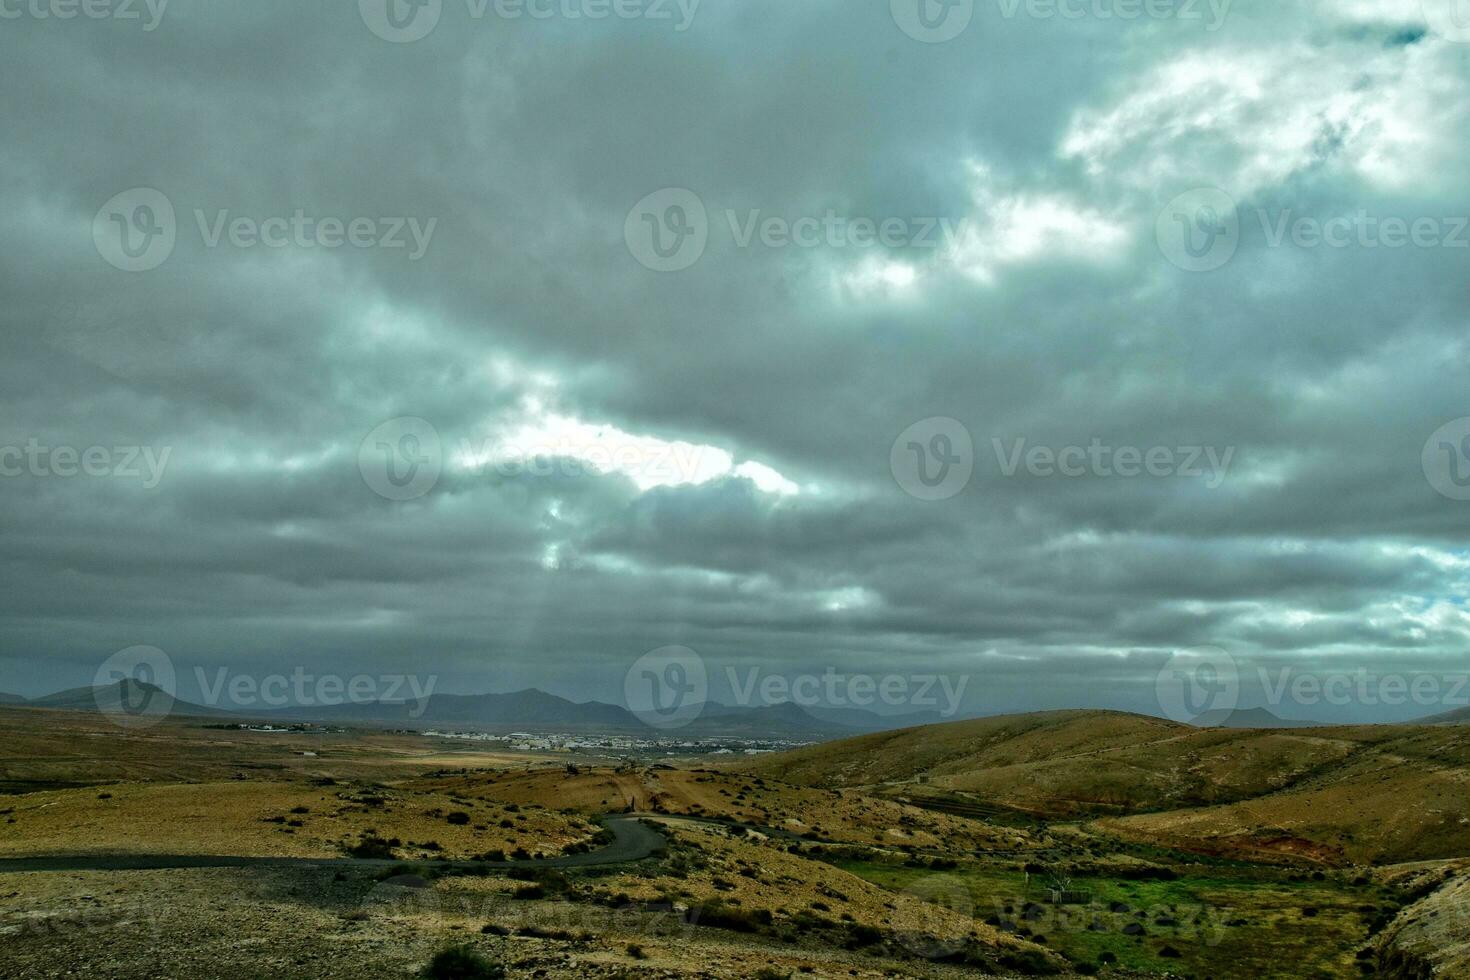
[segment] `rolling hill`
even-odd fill
[[[753,774],[813,788],[853,788],[954,813],[979,816],[1009,813],[1050,820],[1093,820],[1095,829],[1122,837],[1215,855],[1308,860],[1331,864],[1452,857],[1470,852],[1470,749],[1454,727],[1396,726],[1319,727],[1307,729],[1201,729],[1143,716],[1101,711],[1069,711],[985,719],[867,735],[760,758],[744,767]]]

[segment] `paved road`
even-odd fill
[[[164,870],[202,868],[377,868],[409,864],[434,868],[482,869],[487,868],[564,868],[604,866],[635,862],[661,851],[667,843],[663,834],[629,814],[604,817],[600,822],[613,834],[614,840],[604,847],[590,852],[545,858],[497,862],[396,860],[188,855],[137,855],[115,854],[0,858],[0,873],[135,870]]]

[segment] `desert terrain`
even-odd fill
[[[1017,976],[1212,977],[1464,976],[1470,928],[1465,887],[1470,880],[1470,755],[1454,726],[1217,730],[1107,712],[1068,712],[970,721],[866,736],[751,758],[586,759],[576,754],[493,752],[408,731],[252,732],[177,717],[145,730],[122,730],[87,712],[0,707],[0,976],[391,977],[881,977]]]

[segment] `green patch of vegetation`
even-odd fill
[[[1396,896],[1363,882],[1261,866],[1227,866],[1196,863],[1164,869],[1167,875],[1124,869],[1108,874],[1064,875],[1067,905],[1057,902],[1055,879],[1013,865],[980,861],[966,863],[945,872],[969,885],[976,919],[1002,931],[1041,941],[1088,971],[1110,966],[1149,974],[1237,976],[1269,976],[1291,962],[1294,976],[1309,978],[1356,975],[1355,953],[1398,901]],[[838,868],[899,892],[933,874],[928,868],[845,856],[832,860]]]

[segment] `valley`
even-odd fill
[[[1202,977],[1456,977],[1470,924],[1464,905],[1470,858],[1470,757],[1453,726],[1201,730],[1141,716],[1079,711],[985,719],[871,734],[752,757],[605,758],[592,751],[524,751],[415,733],[366,730],[261,732],[179,717],[140,731],[119,730],[97,713],[0,708],[0,972],[8,976],[303,976],[410,977],[424,972],[437,951],[465,944],[512,976],[575,977],[1019,976]]]

